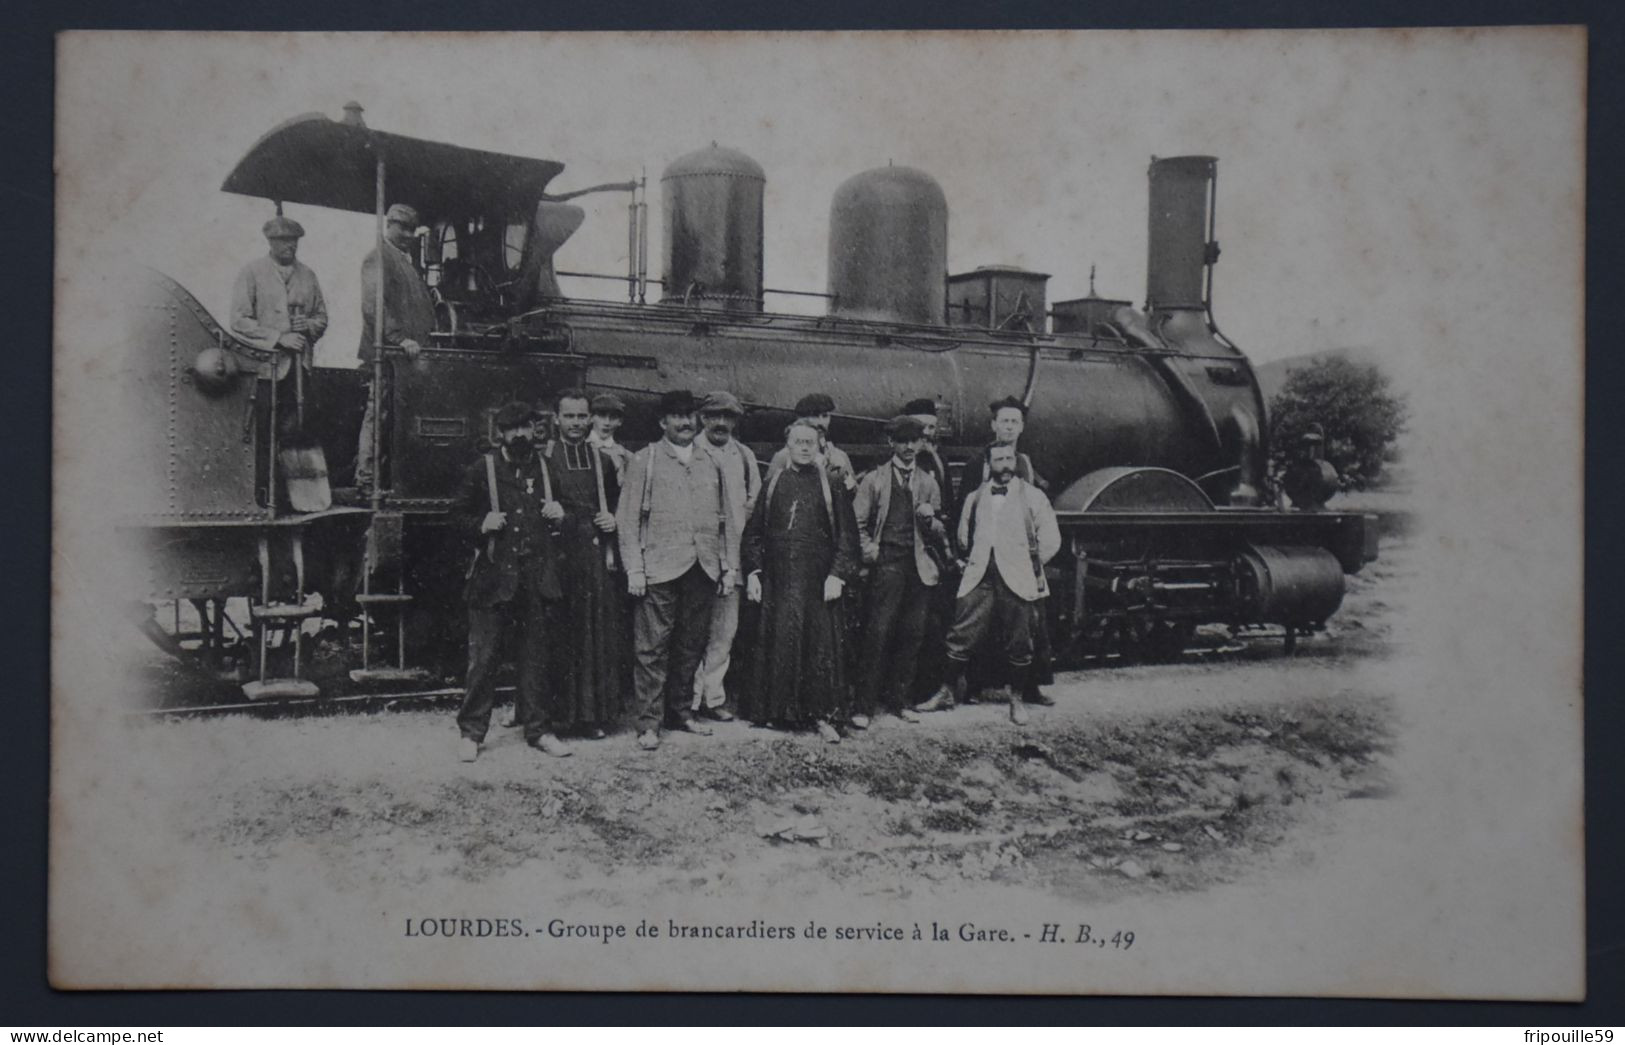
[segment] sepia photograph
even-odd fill
[[[382,33],[68,32],[57,37],[49,979],[57,989],[329,988],[1207,995],[1580,1000],[1586,983],[1582,774],[1585,29],[774,33]]]

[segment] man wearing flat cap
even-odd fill
[[[298,244],[305,231],[300,224],[279,214],[263,224],[262,231],[269,246],[268,254],[250,262],[240,270],[233,287],[230,314],[230,328],[237,337],[266,351],[279,350],[295,355],[304,367],[312,366],[315,345],[327,328],[328,316],[320,285],[313,271],[296,259]]]
[[[626,408],[623,399],[612,393],[603,393],[593,397],[590,402],[591,428],[586,440],[607,457],[615,467],[618,476],[623,476],[632,453],[616,441],[617,434],[622,424]]]
[[[700,420],[703,433],[695,442],[701,450],[715,458],[727,484],[730,506],[734,512],[736,525],[743,531],[762,486],[760,468],[753,452],[734,436],[744,412],[742,404],[732,393],[718,390],[708,393],[700,403]],[[696,714],[722,721],[733,720],[724,684],[739,624],[741,588],[737,585],[720,593],[714,603],[705,653],[694,678],[693,710]]]
[[[461,761],[474,762],[489,728],[498,656],[505,638],[512,639],[518,665],[516,717],[528,744],[558,758],[572,754],[555,736],[550,693],[551,657],[562,594],[558,557],[558,535],[566,512],[557,497],[553,473],[535,449],[533,409],[528,403],[511,402],[498,409],[494,421],[500,444],[473,463],[465,472],[453,512],[455,522],[474,545],[465,593],[469,609],[469,664],[464,698],[457,717]]]
[[[817,462],[824,470],[830,482],[850,494],[856,489],[856,474],[849,456],[842,450],[829,441],[828,434],[835,407],[833,399],[827,393],[813,393],[802,397],[795,406],[796,422],[810,425],[819,435]],[[768,472],[769,481],[790,463],[788,448],[779,450],[771,460]]]
[[[360,364],[370,380],[375,349],[380,342],[387,347],[401,348],[410,359],[416,358],[435,326],[435,310],[429,290],[409,253],[420,221],[415,208],[397,202],[386,213],[382,263],[384,295],[382,323],[378,318],[379,252],[375,248],[363,261],[361,279],[361,303],[363,326],[359,349]],[[384,422],[382,405],[387,405],[390,384],[387,369],[382,388],[371,389],[360,432],[356,465],[356,488],[366,491],[372,488],[378,464],[374,459],[374,424]]]
[[[719,593],[733,590],[738,580],[741,533],[735,510],[729,503],[728,484],[716,457],[695,447],[697,402],[688,390],[662,394],[659,407],[661,438],[634,455],[628,465],[616,514],[616,530],[628,591],[633,599],[634,689],[638,708],[639,746],[648,751],[659,747],[662,727],[709,735],[711,727],[694,719],[690,710],[693,680],[706,646],[713,605]]]
[[[913,416],[900,415],[887,422],[885,430],[893,452],[889,461],[867,473],[858,485],[854,506],[863,561],[869,568],[866,604],[867,611],[860,652],[852,726],[864,729],[881,708],[909,722],[919,721],[909,706],[931,593],[940,581],[939,560],[947,540],[941,517],[941,495],[937,480],[918,466],[918,456],[924,445],[924,426]]]

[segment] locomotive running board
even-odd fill
[[[256,680],[243,685],[242,690],[246,698],[252,701],[259,702],[274,700],[313,699],[320,695],[319,687],[313,682],[305,679],[279,679]]]
[[[377,682],[414,682],[423,680],[429,677],[428,670],[421,668],[356,668],[348,673],[351,680],[356,683]]]

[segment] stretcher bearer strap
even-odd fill
[[[496,476],[495,460],[493,452],[484,455],[490,511],[495,513],[500,511]],[[494,562],[495,558],[495,547],[496,539],[494,533],[487,537],[487,553],[488,559]]]

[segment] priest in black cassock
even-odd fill
[[[837,744],[841,737],[834,724],[845,712],[848,701],[843,648],[843,592],[857,579],[860,560],[853,509],[842,489],[832,491],[829,476],[817,462],[818,432],[799,422],[786,433],[789,464],[769,481],[746,527],[742,551],[748,600],[761,604],[753,685],[740,710],[755,723],[791,727],[815,726],[825,741]]]
[[[556,416],[559,436],[544,452],[556,488],[554,495],[565,509],[556,541],[560,548],[559,570],[563,593],[559,632],[546,638],[553,646],[555,711],[562,726],[599,740],[622,717],[631,687],[628,609],[617,554],[615,511],[620,493],[619,472],[612,459],[588,439],[593,419],[586,393],[570,389],[557,395]]]

